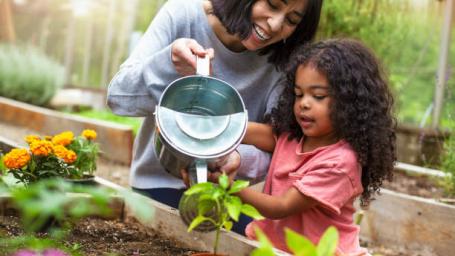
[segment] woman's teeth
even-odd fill
[[[254,28],[255,32],[259,39],[264,40],[262,41],[270,39],[270,36],[265,33],[267,32],[265,32],[259,27],[255,25]]]

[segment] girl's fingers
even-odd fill
[[[188,171],[184,169],[181,169],[180,171],[182,178],[182,179],[184,183],[187,188],[190,187],[190,183]]]

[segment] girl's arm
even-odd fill
[[[247,130],[245,135],[242,141],[242,143],[256,146],[259,149],[269,152],[273,152],[275,145],[275,138],[272,129],[270,125],[260,123],[252,122],[248,122]]]
[[[293,187],[281,196],[273,196],[252,190],[253,189],[246,188],[241,191],[237,194],[241,199],[245,203],[249,204],[253,206],[265,217],[271,219],[278,219],[286,217],[291,215],[296,214],[309,209],[317,205],[318,203],[317,201],[311,198],[304,195],[299,191]]]

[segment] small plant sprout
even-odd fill
[[[335,255],[336,250],[339,238],[339,234],[335,227],[331,226],[325,231],[320,240],[318,245],[316,246],[309,240],[305,237],[290,229],[286,228],[285,231],[286,239],[286,243],[290,251],[296,256],[331,256]],[[260,244],[260,247],[256,249],[252,252],[251,256],[274,256],[275,254],[273,251],[273,246],[264,233],[258,228],[255,228],[256,237],[257,237]]]
[[[235,196],[236,193],[249,186],[249,182],[240,180],[233,182],[231,186],[229,186],[229,180],[227,174],[223,174],[219,177],[218,184],[208,182],[196,184],[190,187],[185,193],[180,204],[184,204],[191,198],[196,198],[197,215],[191,222],[188,228],[188,232],[190,232],[202,224],[208,224],[213,225],[216,232],[216,235],[213,247],[213,252],[216,256],[218,247],[220,231],[223,228],[229,231],[233,225],[233,221],[238,221],[241,213],[242,213],[255,219],[263,219],[259,212],[252,206],[247,204],[243,204],[239,197]]]

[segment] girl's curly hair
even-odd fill
[[[390,180],[396,159],[395,143],[396,139],[395,135],[396,121],[392,114],[393,98],[389,90],[387,81],[378,61],[372,52],[361,43],[350,39],[333,39],[312,44],[308,44],[296,50],[286,70],[286,78],[283,83],[284,88],[279,100],[277,107],[272,110],[270,120],[276,134],[287,132],[291,133],[288,139],[300,139],[303,135],[301,128],[297,122],[292,111],[295,99],[294,92],[295,80],[297,68],[301,65],[311,65],[326,76],[329,83],[329,94],[332,98],[331,109],[331,119],[335,134],[338,138],[342,138],[348,142],[357,154],[358,160],[362,167],[362,184],[364,189],[361,198],[361,204],[366,207],[374,194],[378,192],[385,178]]]

